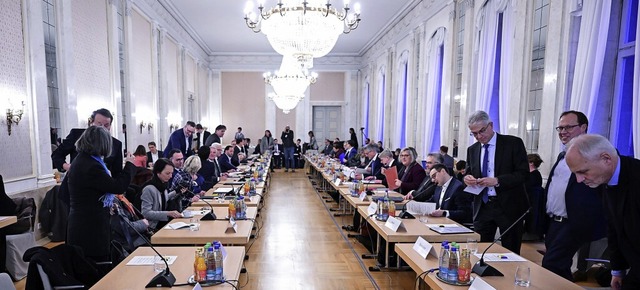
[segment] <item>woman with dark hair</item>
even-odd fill
[[[274,140],[270,131],[271,130],[265,130],[265,135],[261,138],[260,143],[260,153],[263,154],[267,151],[271,151],[273,150]]]
[[[144,146],[142,145],[138,145],[134,153],[133,152],[134,159],[133,163],[138,167],[143,167],[143,168],[147,166],[147,161],[146,150]]]
[[[396,179],[395,184],[399,188],[399,192],[404,195],[408,193],[412,190],[417,190],[424,178],[427,178],[425,171],[420,164],[417,163],[417,153],[415,149],[411,147],[407,147],[402,150],[400,154],[400,162],[404,165],[404,169],[398,172],[398,179]]]
[[[73,161],[67,176],[69,184],[70,206],[68,219],[67,238],[66,243],[82,248],[86,256],[97,262],[111,261],[110,252],[111,233],[109,220],[116,195],[126,192],[135,170],[133,162],[133,157],[129,156],[124,160],[128,161],[119,176],[112,176],[104,163],[103,158],[111,155],[112,138],[107,130],[103,127],[91,126],[83,133],[75,144],[78,154]]]
[[[314,131],[309,131],[308,134],[310,139],[308,147],[309,150],[318,150],[318,146],[317,141],[313,132]]]
[[[161,158],[155,162],[153,169],[153,178],[145,184],[142,193],[141,198],[142,202],[141,206],[144,217],[149,221],[149,228],[155,230],[162,227],[172,218],[181,217],[181,214],[176,210],[169,210],[169,203],[173,202],[177,192],[167,192],[168,182],[172,176],[174,167],[169,159]]]
[[[345,149],[344,151],[343,143],[338,141],[333,143],[333,150],[331,154],[331,157],[340,160],[344,157]]]
[[[356,134],[354,128],[350,128],[349,130],[350,136],[350,140],[352,140],[356,143],[355,144],[354,148],[358,149],[358,139]]]

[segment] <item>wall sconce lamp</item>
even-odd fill
[[[147,126],[148,134],[150,134],[151,130],[152,130],[154,125],[152,124],[154,123],[148,123]]]
[[[8,135],[11,135],[12,129],[12,125],[14,124],[17,126],[21,120],[23,115],[24,111],[23,109],[16,110],[16,109],[9,108],[6,112],[6,120],[8,131]],[[24,102],[22,102],[22,106],[24,106]]]
[[[169,128],[170,132],[171,133],[179,128],[179,125],[177,124],[170,124]]]
[[[143,128],[147,127],[147,124],[143,121],[142,120],[139,124],[139,130],[140,134],[142,134]]]

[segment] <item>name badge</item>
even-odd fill
[[[341,179],[340,178],[336,178],[335,182],[336,186],[340,186],[341,182]]]
[[[225,231],[225,233],[237,233],[237,224],[233,218],[230,218],[229,222]]]
[[[438,255],[432,245],[423,238],[422,237],[418,237],[417,241],[414,243],[413,248],[422,258],[426,259],[429,254],[431,254],[438,259]]]
[[[369,215],[373,215],[376,214],[377,210],[377,203],[372,201],[369,206],[367,210],[367,211]]]
[[[362,201],[364,201],[367,195],[366,196],[366,192],[363,191],[359,196],[359,200]]]
[[[400,227],[402,222],[394,217],[388,217],[387,222],[386,220],[385,226],[390,229],[394,232],[397,232],[398,228]]]

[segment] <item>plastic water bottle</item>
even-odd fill
[[[216,265],[215,261],[214,248],[210,246],[207,250],[206,259],[206,264],[207,268],[206,273],[206,279],[207,281],[211,281],[215,280]]]
[[[450,282],[454,282],[454,283],[458,281],[458,267],[459,261],[458,250],[456,246],[452,246],[451,249],[450,253],[449,266],[447,276],[447,280]]]
[[[439,275],[441,279],[447,280],[448,279],[449,259],[449,245],[447,241],[443,241],[442,243],[442,247],[440,255],[439,266]]]
[[[219,244],[215,244],[214,247],[214,252],[213,250],[215,265],[215,272],[214,279],[218,281],[222,281],[224,280],[223,261],[223,255]]]

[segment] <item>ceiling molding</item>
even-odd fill
[[[358,55],[362,56],[369,50],[381,39],[408,14],[423,0],[414,0],[408,3],[397,13],[393,16],[389,22],[384,25],[382,29],[381,29],[359,50]],[[428,1],[434,1],[430,0]]]
[[[178,23],[209,56],[214,52],[212,50],[195,30],[176,8],[171,0],[157,0],[167,11]]]
[[[279,69],[282,60],[282,56],[276,53],[246,53],[230,54],[226,53],[224,54],[213,55],[209,57],[209,68],[218,71],[257,71],[264,72],[270,70],[275,70]],[[362,58],[358,56],[348,55],[330,55],[320,58],[314,59],[314,66],[310,71],[337,71],[341,72],[358,70],[362,65]]]

